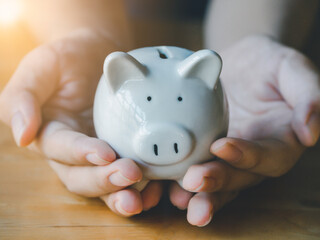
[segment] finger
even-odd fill
[[[160,181],[152,181],[148,183],[148,184],[141,193],[141,197],[143,205],[143,210],[146,211],[156,206],[159,202],[163,191],[163,187]]]
[[[300,53],[294,50],[290,49],[283,59],[280,65],[277,76],[279,89],[284,98],[294,110],[294,113],[292,125],[294,130],[302,144],[306,146],[310,146],[314,145],[319,137],[320,129],[319,111],[320,107],[320,77],[319,72],[310,60]]]
[[[307,147],[315,145],[319,138],[320,130],[320,107],[318,103],[312,102],[308,102],[306,103],[302,103],[297,105],[294,109],[292,124],[291,125],[297,136],[300,142]]]
[[[106,195],[100,197],[112,211],[121,216],[128,217],[138,214],[142,211],[143,208],[141,196],[139,192],[137,190],[133,189],[124,189],[126,190],[121,190],[117,192]]]
[[[216,212],[226,204],[236,197],[237,193],[235,192],[227,192],[225,193],[197,193],[189,202],[187,215],[187,219],[190,224],[201,227],[205,226],[210,223],[215,212]]]
[[[257,184],[264,178],[260,176],[246,171],[236,169],[230,166],[225,163],[218,161],[212,161],[207,163],[196,165],[191,166],[188,170],[183,179],[183,188],[191,192],[206,192],[229,191],[240,190]]]
[[[27,55],[21,63],[0,96],[0,108],[1,110],[0,119],[10,126],[11,126],[16,143],[20,146],[25,146],[31,143],[35,137],[41,124],[41,107],[55,90],[56,86],[58,70],[56,54],[49,48],[41,47]]]
[[[182,210],[184,210],[186,209],[188,205],[190,200],[194,194],[191,192],[187,191],[180,186],[177,182],[173,182],[170,186],[169,191],[169,195],[171,203],[178,208]]]
[[[36,145],[48,158],[56,160],[66,164],[83,165],[90,163],[97,165],[105,165],[110,163],[116,159],[116,154],[107,143],[103,141],[96,138],[89,137],[81,133],[74,131],[66,125],[60,122],[52,121],[47,124],[43,129],[40,136],[37,139],[35,143]]]
[[[74,193],[80,195],[88,197],[96,197],[104,195],[121,189],[131,185],[141,180],[142,179],[142,175],[141,171],[136,164],[132,160],[128,159],[120,159],[110,164],[105,166],[71,166],[63,164],[50,160],[49,163],[69,191]]]
[[[303,147],[298,144],[288,144],[278,140],[272,139],[257,141],[254,142],[241,139],[231,138],[223,138],[214,142],[211,147],[211,152],[215,155],[237,168],[249,170],[250,172],[266,176],[275,177],[281,176],[291,169],[297,161],[303,150]]]

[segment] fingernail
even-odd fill
[[[122,175],[120,171],[118,171],[114,173],[109,176],[109,180],[113,185],[120,186],[128,186],[138,181],[134,181],[129,179]]]
[[[90,153],[86,155],[86,159],[90,162],[96,165],[105,165],[111,163],[107,161],[98,156],[96,153]]]
[[[11,125],[13,133],[14,138],[18,146],[21,146],[20,141],[21,143],[21,138],[25,130],[26,126],[24,119],[21,113],[22,112],[16,112],[13,116],[11,120]]]
[[[236,162],[240,161],[243,156],[243,154],[241,150],[239,149],[234,145],[228,142],[224,143],[219,144],[219,143],[213,145],[212,149],[211,147],[211,151],[214,155],[215,154],[219,155],[219,157],[226,161],[233,162],[235,163]]]
[[[193,174],[191,174],[188,172],[185,176],[184,178],[181,186],[186,190],[190,192],[196,192],[200,190],[204,185],[204,180],[202,176],[201,179]]]
[[[194,192],[207,191],[209,190],[211,192],[215,191],[217,187],[217,183],[216,179],[215,179],[211,177],[204,177],[202,180],[201,184],[197,187],[192,189],[186,189],[189,191]]]
[[[115,204],[115,207],[120,214],[127,216],[133,215],[135,213],[130,213],[124,210],[121,206],[120,202],[118,200]]]
[[[210,216],[208,220],[203,224],[202,225],[198,225],[198,227],[204,227],[210,223],[212,219],[213,215],[214,214],[210,214]]]
[[[198,187],[191,189],[187,189],[193,192],[197,192],[203,188],[204,184],[204,180],[202,180],[200,185]]]

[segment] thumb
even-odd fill
[[[11,127],[15,140],[18,146],[26,146],[34,140],[41,125],[41,107],[47,100],[54,91],[57,77],[57,65],[56,56],[50,48],[40,47],[29,54],[24,58],[0,96],[0,119],[9,126]]]
[[[294,115],[293,113],[292,127],[301,143],[306,146],[312,146],[317,142],[320,132],[320,115],[319,117],[320,109],[320,79],[319,72],[310,60],[308,60],[305,56],[294,50],[289,50],[287,56],[283,58],[282,62],[281,62],[278,74],[278,81],[279,89],[282,95],[287,102],[293,109]]]

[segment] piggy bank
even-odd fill
[[[108,143],[117,153],[121,157],[125,157],[135,160],[143,171],[144,180],[137,189],[142,189],[148,180],[159,179],[171,179],[180,182],[187,170],[191,165],[207,161],[213,158],[209,150],[212,143],[217,139],[226,135],[228,126],[228,110],[226,98],[221,84],[219,80],[222,64],[220,56],[212,50],[201,50],[196,52],[176,47],[160,46],[162,47],[148,47],[134,50],[127,53],[121,52],[113,52],[105,59],[102,76],[97,88],[94,104],[94,124],[97,136]]]

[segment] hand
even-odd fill
[[[212,144],[211,152],[224,161],[215,161],[190,167],[184,178],[183,185],[185,189],[194,192],[201,192],[194,195],[175,185],[171,188],[171,200],[173,204],[181,208],[188,208],[188,221],[192,224],[200,226],[209,223],[214,212],[237,195],[233,192],[258,183],[265,177],[277,177],[283,175],[293,167],[306,147],[314,145],[319,138],[320,126],[320,96],[319,73],[310,61],[301,54],[293,49],[284,46],[268,38],[260,36],[256,37],[249,37],[222,53],[224,67],[221,78],[228,98],[230,111],[230,123],[228,137],[217,140]]]
[[[19,146],[28,146],[44,154],[62,181],[70,191],[87,197],[100,197],[116,213],[127,216],[138,213],[143,209],[147,209],[157,204],[161,194],[161,188],[158,182],[150,183],[141,194],[134,190],[120,190],[142,179],[142,172],[131,159],[120,159],[115,161],[116,155],[107,143],[94,137],[92,114],[92,108],[94,95],[97,84],[102,72],[103,61],[107,54],[119,47],[98,33],[85,29],[73,33],[62,39],[46,45],[41,46],[30,53],[24,58],[0,96],[0,119],[9,125],[12,129],[15,140]]]

